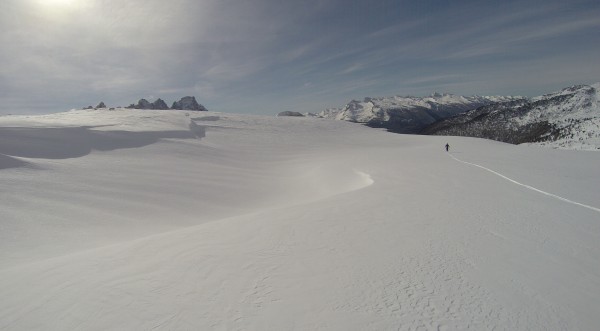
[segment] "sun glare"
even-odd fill
[[[46,6],[50,6],[54,7],[59,6],[67,6],[72,4],[77,0],[38,0],[39,3]]]

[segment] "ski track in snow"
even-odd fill
[[[600,208],[598,208],[577,202],[536,188],[519,182],[504,175],[486,167],[473,163],[461,160],[456,157],[450,153],[447,154],[454,159],[459,162],[477,167],[483,169],[496,175],[508,181],[531,190],[554,198],[568,203],[589,209],[600,213]]]
[[[0,250],[0,284],[0,330],[142,329],[180,330],[595,330],[600,321],[596,313],[600,296],[599,248],[600,224],[590,213],[523,190],[536,206],[506,192],[515,188],[497,180],[482,186],[466,172],[453,176],[456,169],[438,163],[442,153],[431,153],[432,144],[439,145],[442,138],[390,134],[344,122],[290,118],[268,118],[214,113],[191,119],[183,113],[135,110],[119,112],[84,111],[35,119],[43,129],[51,121],[71,123],[80,129],[92,125],[105,131],[67,130],[11,130],[12,147],[29,142],[14,136],[90,137],[90,143],[73,146],[60,158],[49,160],[20,157],[38,170],[10,162],[2,173],[0,224],[6,249]],[[595,211],[599,210],[517,182],[485,167],[450,157],[457,161],[477,166],[524,187]],[[490,142],[469,140],[478,155]],[[163,133],[191,130],[195,139]],[[135,137],[140,137],[140,147],[125,149]],[[28,145],[27,151],[43,151],[38,143]],[[555,185],[567,183],[566,177],[556,177]],[[129,139],[113,140],[115,131]],[[581,155],[574,155],[573,163],[583,163]],[[600,193],[595,188],[588,190],[594,199]],[[99,153],[96,146],[112,147]],[[596,173],[588,169],[586,179]],[[119,125],[99,127],[107,122]],[[85,246],[79,241],[95,241]]]

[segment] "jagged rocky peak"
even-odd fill
[[[150,105],[152,105],[152,109],[165,110],[169,109],[169,108],[165,102],[165,101],[159,98]]]
[[[148,100],[144,99],[140,99],[137,104],[132,107],[130,105],[130,108],[141,109],[145,109],[164,110],[168,110],[169,108],[164,100],[163,100],[159,98],[157,100],[153,102],[149,102]]]
[[[147,101],[149,100],[143,98],[138,101],[137,104],[131,104],[124,108],[131,109],[140,109],[163,110],[173,109],[182,110],[207,111],[205,107],[197,102],[194,96],[187,96],[182,98],[178,101],[173,103],[173,107],[169,108],[166,102],[160,98],[157,99],[153,102]],[[98,106],[94,108],[90,106],[83,109],[89,109],[108,108],[102,101]]]
[[[182,110],[203,111],[207,111],[207,109],[202,105],[197,102],[194,96],[185,96],[178,101],[173,103],[171,109]]]
[[[141,98],[135,106],[136,109],[154,109],[151,107],[153,107],[151,103],[148,100]]]

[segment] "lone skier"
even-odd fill
[[[446,152],[447,151],[448,152],[449,151],[449,147],[450,147],[448,143],[445,145]]]

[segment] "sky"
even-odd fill
[[[596,0],[494,1],[439,0],[407,1],[308,0],[298,1],[261,0],[1,0],[0,9],[0,114],[29,114],[57,112],[105,102],[109,107],[124,106],[145,98],[151,101],[160,97],[168,104],[190,94],[211,111],[270,115],[283,111],[317,112],[332,107],[340,107],[353,99],[368,97],[403,95],[424,96],[435,92],[465,95],[512,95],[535,96],[555,91],[574,84],[590,84],[600,81],[600,2]]]

